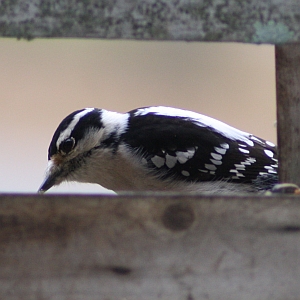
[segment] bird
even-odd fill
[[[54,133],[48,151],[48,164],[44,180],[38,191],[43,193],[65,181],[72,181],[98,184],[117,193],[132,191],[144,191],[201,193],[218,194],[259,193],[272,189],[278,182],[278,168],[277,149],[276,145],[254,135],[235,128],[223,122],[202,114],[182,109],[163,106],[150,106],[135,109],[125,113],[121,113],[98,108],[85,108],[73,112],[63,119]]]

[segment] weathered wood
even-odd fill
[[[300,2],[293,0],[271,0],[267,1],[255,0],[248,1],[232,0],[198,0],[194,1],[188,0],[120,0],[116,1],[72,0],[25,0],[21,1],[0,1],[0,36],[24,38],[29,39],[37,37],[73,37],[122,39],[210,41],[229,41],[253,43],[269,43],[274,44],[300,41]]]
[[[299,266],[300,244],[300,202],[298,198],[288,197],[242,197],[238,198],[218,197],[182,196],[178,195],[168,196],[81,196],[1,195],[0,200],[0,294],[2,299],[46,299],[51,300],[74,299],[96,300],[103,299],[181,299],[259,300],[300,299],[300,270]]]
[[[277,126],[280,168],[280,180],[283,182],[292,182],[300,185],[300,137],[299,139],[300,131],[300,44],[292,44],[288,45],[275,46],[276,70],[277,105]]]

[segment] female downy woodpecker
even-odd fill
[[[233,194],[241,192],[256,192],[268,190],[274,186],[278,180],[277,148],[274,144],[248,133],[241,131],[215,119],[194,112],[168,107],[159,106],[139,108],[123,114],[95,108],[87,108],[73,112],[62,121],[55,132],[49,147],[48,156],[49,161],[45,180],[38,191],[43,192],[65,181],[96,183],[115,192],[126,191],[167,191],[190,192],[206,192],[214,194]]]

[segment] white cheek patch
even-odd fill
[[[91,149],[97,146],[99,146],[100,143],[103,138],[104,130],[103,128],[99,129],[95,129],[91,128],[90,130],[86,131],[84,137],[79,141],[78,142],[76,148],[76,152],[82,153]]]

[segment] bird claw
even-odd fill
[[[282,183],[274,185],[272,189],[266,192],[266,195],[281,194],[285,194],[300,195],[300,189],[298,185],[290,183]]]

